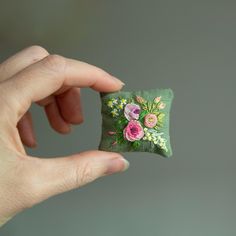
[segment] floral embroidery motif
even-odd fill
[[[130,120],[128,121],[135,119],[133,120],[138,120],[141,109],[139,106],[140,105],[132,104],[128,104],[125,106],[124,113],[124,114],[127,119],[128,120]]]
[[[139,121],[135,120],[130,120],[128,124],[123,131],[124,137],[125,139],[130,141],[132,142],[136,140],[140,140],[144,135],[144,131]]]
[[[157,116],[154,114],[147,114],[144,118],[144,125],[149,128],[152,128],[156,126],[157,122]]]
[[[161,149],[168,152],[167,145],[166,147],[167,139],[163,138],[164,134],[161,130],[164,124],[165,113],[163,111],[167,105],[161,100],[161,96],[155,98],[151,101],[149,101],[144,98],[140,96],[136,96],[133,98],[126,99],[122,97],[113,98],[105,102],[108,108],[109,114],[115,119],[113,130],[109,130],[107,135],[111,136],[111,144],[112,146],[126,142],[127,142],[135,148],[137,149],[141,144],[143,142],[150,142],[154,145],[156,145]]]
[[[107,106],[113,110],[111,110],[111,114],[114,118],[115,117],[119,116],[119,111],[122,110],[127,103],[127,100],[123,98],[124,99],[113,99],[115,98],[112,99],[107,102]]]

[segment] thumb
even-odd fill
[[[116,153],[99,151],[87,151],[79,154],[73,155],[69,157],[54,158],[48,159],[35,159],[38,163],[36,173],[34,173],[35,178],[34,180],[36,188],[34,187],[37,192],[33,195],[38,197],[32,201],[34,201],[33,205],[46,199],[54,195],[74,189],[82,186],[102,176],[103,176],[126,170],[129,166],[129,162],[123,158],[120,154]]]

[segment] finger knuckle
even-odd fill
[[[47,56],[44,60],[44,66],[51,71],[57,73],[61,73],[65,71],[66,62],[65,58],[59,55],[55,54]]]
[[[110,77],[109,73],[108,73],[104,70],[100,68],[97,68],[97,75],[101,78],[105,78],[103,77],[107,78],[105,77]]]
[[[84,164],[79,167],[76,168],[75,175],[75,185],[78,187],[82,186],[88,183],[93,181],[94,180],[93,173],[92,169],[88,162],[85,162]]]
[[[0,107],[1,111],[0,122],[1,120],[0,124],[5,125],[5,122],[11,120],[9,119],[15,118],[14,114],[11,112],[17,107],[19,107],[19,103],[20,101],[15,98],[16,97],[11,96],[7,93],[8,89],[8,87],[5,81],[1,83],[0,84]],[[10,115],[11,113],[11,117]]]

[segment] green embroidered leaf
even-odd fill
[[[159,116],[160,112],[156,110],[151,113],[156,114],[154,115]]]
[[[150,102],[147,102],[148,106],[148,111],[151,112],[152,110],[152,102],[148,101]]]
[[[122,117],[122,118],[119,119],[116,124],[116,129],[119,130],[123,130],[128,123],[128,121],[126,119]]]
[[[123,141],[125,141],[123,136],[123,132],[118,132],[117,135],[117,142],[121,144],[125,142]]]
[[[152,103],[152,109],[151,107],[152,114],[154,112],[156,108],[156,104],[154,103]]]
[[[143,111],[142,111],[139,117],[140,120],[142,120],[148,113],[149,112],[145,110]]]
[[[134,99],[133,98],[129,98],[127,99],[128,103],[134,103]]]
[[[133,148],[136,149],[141,145],[141,141],[134,141],[132,144]]]
[[[163,122],[164,120],[165,114],[164,113],[160,113],[157,118],[158,118],[158,122]]]

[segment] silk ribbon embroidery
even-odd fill
[[[156,153],[166,157],[172,156],[172,151],[170,143],[169,130],[169,113],[173,97],[173,93],[171,89],[153,89],[148,91],[121,92],[101,94],[102,108],[102,136],[99,148],[101,150],[123,152],[135,151]]]

